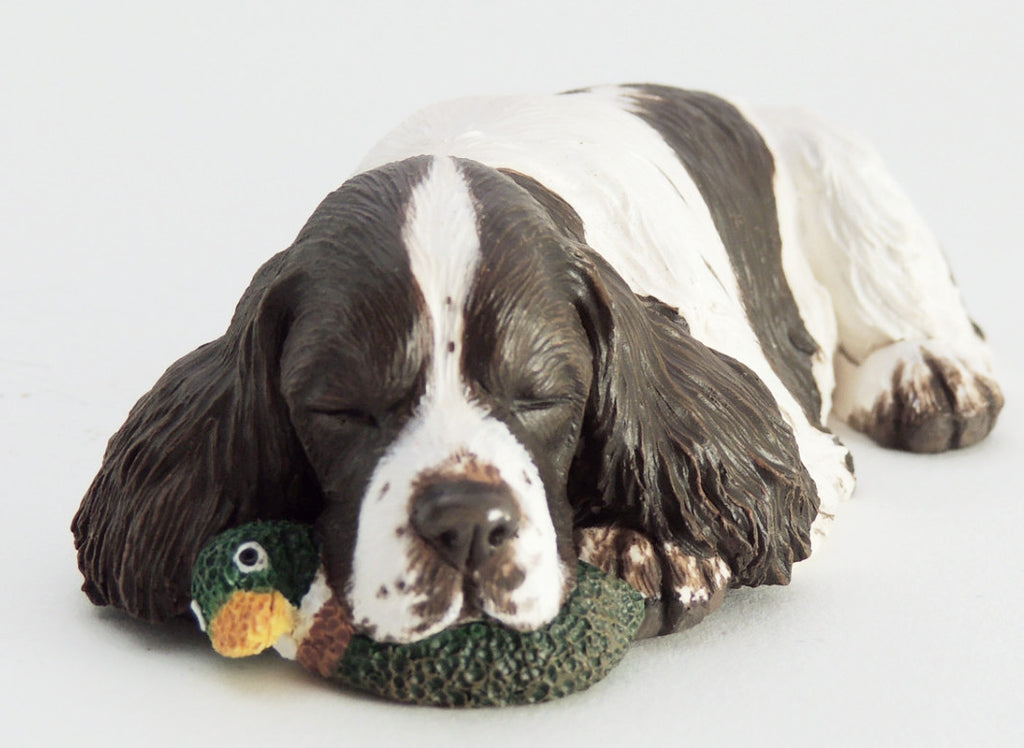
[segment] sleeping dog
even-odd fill
[[[992,429],[1002,401],[980,329],[968,318],[935,239],[873,152],[855,139],[797,112],[750,112],[709,94],[641,85],[581,90],[553,96],[470,99],[433,107],[411,118],[377,145],[356,175],[323,201],[290,247],[259,268],[224,335],[173,364],[114,436],[72,526],[89,599],[156,622],[188,611],[190,570],[199,548],[220,530],[252,520],[286,518],[315,523],[331,588],[350,610],[358,630],[380,641],[410,642],[483,615],[524,631],[551,621],[573,587],[577,557],[624,578],[649,600],[642,635],[669,633],[698,622],[731,586],[786,582],[854,485],[850,455],[824,424],[830,413],[886,446],[930,453],[974,444]]]

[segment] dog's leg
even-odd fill
[[[832,296],[838,327],[838,344],[833,411],[837,417],[886,446],[930,453],[967,446],[980,440],[992,429],[1003,400],[993,377],[989,350],[977,326],[970,320],[936,239],[871,147],[799,112],[771,112],[758,115],[799,211],[800,242],[814,274]]]
[[[620,527],[603,526],[579,529],[574,533],[580,559],[624,580],[646,597],[646,614],[636,638],[643,638],[676,632],[697,624],[720,605],[732,576],[731,571],[723,559],[717,556],[703,557],[689,555],[674,543],[666,542],[657,544],[640,532]]]

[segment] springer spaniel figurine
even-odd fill
[[[257,271],[225,334],[174,363],[116,432],[72,526],[89,599],[155,622],[189,611],[191,569],[200,547],[224,529],[262,518],[314,522],[331,590],[350,610],[355,630],[381,642],[408,643],[481,616],[525,632],[549,623],[573,589],[578,558],[624,578],[648,600],[641,636],[669,633],[697,622],[717,606],[729,586],[785,583],[854,485],[850,454],[824,424],[829,413],[886,446],[930,453],[974,444],[991,431],[1002,403],[983,335],[966,313],[935,238],[869,147],[821,123],[792,112],[749,112],[712,95],[650,85],[575,90],[562,95],[470,99],[433,107],[408,120],[374,148],[358,174],[325,199],[290,246]]]

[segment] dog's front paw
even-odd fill
[[[917,452],[937,452],[968,446],[981,440],[990,432],[1003,405],[1003,396],[997,383],[985,373],[981,373],[934,341],[919,343],[906,341],[887,346],[873,353],[858,366],[844,361],[839,365],[835,410],[839,417],[883,446]]]
[[[607,526],[578,529],[574,535],[580,559],[622,579],[646,597],[646,614],[636,638],[643,638],[676,632],[694,626],[720,605],[732,576],[731,570],[722,558],[717,556],[703,557],[689,555],[672,542],[656,543],[642,533],[626,528]]]

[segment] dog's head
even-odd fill
[[[280,356],[280,387],[294,430],[315,473],[327,505],[318,522],[330,578],[345,593],[358,626],[381,640],[407,641],[429,635],[467,616],[489,615],[515,628],[533,628],[553,618],[570,588],[575,566],[566,480],[579,437],[593,372],[590,344],[573,301],[565,247],[571,240],[513,179],[475,164],[440,158],[407,161],[374,174],[372,194],[393,190],[387,201],[366,202],[357,218],[387,228],[324,242],[317,217],[300,237],[292,264],[303,277],[289,304],[292,318]],[[351,211],[352,197],[339,195]],[[485,207],[503,205],[494,215]]]
[[[753,582],[786,578],[793,560],[805,555],[814,502],[790,435],[763,386],[737,363],[699,345],[673,310],[633,294],[619,276],[585,245],[584,226],[570,206],[527,176],[445,157],[418,157],[356,176],[323,202],[289,249],[270,260],[255,276],[225,335],[174,364],[116,433],[73,525],[86,590],[95,602],[114,604],[155,621],[187,610],[189,573],[198,548],[222,529],[253,519],[287,518],[316,523],[332,588],[350,605],[357,627],[379,640],[411,642],[469,618],[487,615],[517,629],[534,629],[555,617],[574,581],[573,526],[619,524],[682,545],[698,555],[721,554],[733,566],[737,580]]]

